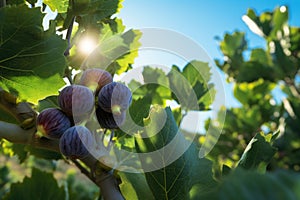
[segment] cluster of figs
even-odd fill
[[[73,159],[82,158],[89,154],[90,148],[93,148],[94,144],[94,136],[90,130],[80,123],[91,118],[92,114],[96,113],[97,120],[101,128],[106,129],[116,129],[124,123],[126,115],[126,111],[131,103],[132,94],[129,88],[125,85],[118,82],[114,82],[110,73],[104,70],[96,68],[84,70],[78,83],[67,86],[60,91],[58,98],[58,102],[59,108],[47,108],[41,111],[37,117],[37,133],[42,136],[52,140],[59,140],[59,147],[62,154]]]

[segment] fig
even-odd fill
[[[60,139],[59,143],[59,147],[62,154],[72,159],[79,159],[83,158],[88,155],[90,151],[94,148],[95,144],[94,142],[94,138],[91,132],[86,127],[82,126],[74,126],[69,128],[65,131]]]
[[[84,86],[78,85],[71,85],[66,87],[60,92],[60,93],[58,97],[58,102],[61,109],[69,116],[74,118],[75,119],[79,117],[83,117],[87,118],[92,113],[94,106],[94,96],[91,90],[88,88]]]
[[[55,108],[47,108],[40,112],[40,113],[37,117],[37,128],[38,134],[40,133],[41,135],[46,137],[50,139],[59,139],[66,130],[70,127],[71,127],[71,122],[69,118],[59,109]]]
[[[120,126],[124,124],[126,116],[126,112],[121,112],[121,114],[115,115],[112,113],[104,111],[101,107],[97,107],[96,111],[96,115],[98,122],[102,128],[112,129],[116,129],[120,127]]]
[[[104,86],[100,91],[98,97],[98,104],[104,111],[112,113],[116,115],[121,115],[121,113],[125,111],[129,106],[131,102],[132,98],[132,94],[129,88],[123,84],[121,83],[113,82]]]
[[[88,69],[84,71],[80,79],[79,84],[82,85],[83,85],[89,88],[97,94],[101,89],[104,86],[113,81],[113,79],[110,73],[104,70],[96,68],[91,68],[93,69]]]

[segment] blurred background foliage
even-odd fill
[[[242,18],[252,31],[265,39],[265,48],[253,48],[249,49],[247,45],[248,41],[243,32],[235,31],[232,33],[226,33],[223,38],[219,43],[219,47],[224,56],[224,60],[215,60],[216,64],[226,75],[228,81],[234,85],[233,93],[236,99],[240,102],[240,106],[228,109],[224,108],[227,112],[222,134],[213,150],[210,154],[210,158],[214,160],[219,165],[217,168],[221,168],[222,164],[232,167],[237,165],[246,146],[254,135],[258,132],[269,133],[273,133],[279,130],[279,137],[274,141],[274,145],[278,150],[271,162],[268,166],[268,170],[274,170],[278,168],[290,169],[296,171],[300,170],[300,117],[299,113],[300,93],[300,28],[288,25],[288,8],[284,6],[275,8],[272,12],[265,12],[257,15],[251,8]]]

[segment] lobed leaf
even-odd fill
[[[212,177],[212,163],[205,159],[199,159],[197,150],[193,143],[191,145],[179,131],[171,111],[170,108],[163,109],[155,106],[150,112],[151,125],[146,130],[148,137],[140,138],[136,137],[136,142],[137,152],[141,153],[140,158],[142,162],[142,167],[145,169],[152,169],[162,163],[167,163],[163,168],[150,171],[145,173],[146,179],[149,186],[155,199],[186,199],[190,196],[189,192],[194,185],[198,185],[198,191],[205,188],[208,189],[214,185],[214,181]],[[156,158],[145,156],[143,153],[153,152],[161,149],[161,151]],[[163,121],[165,115],[166,119],[165,123],[160,131],[156,131]],[[175,137],[177,137],[173,146],[166,148],[166,145],[170,144]],[[174,156],[179,156],[175,161],[168,163]]]
[[[7,7],[0,9],[0,38],[0,67],[1,71],[0,76],[0,87],[9,92],[16,94],[20,100],[25,100],[34,104],[37,104],[39,100],[51,95],[58,94],[58,89],[62,87],[64,84],[62,77],[66,65],[66,61],[63,54],[66,48],[66,44],[60,36],[56,35],[54,30],[50,30],[44,33],[42,26],[43,15],[40,10],[40,8],[30,8],[23,6],[17,7]]]

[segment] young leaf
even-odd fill
[[[66,62],[63,54],[66,48],[66,43],[62,39],[62,38],[55,34],[55,30],[50,30],[44,33],[42,26],[42,22],[44,15],[41,13],[40,8],[30,8],[23,6],[17,7],[7,7],[0,9],[0,38],[0,67],[1,71],[0,78],[0,86],[5,90],[18,95],[21,100],[26,100],[37,105],[38,100],[42,99],[50,95],[54,95],[58,93],[58,89],[64,85],[62,75],[66,66]]]
[[[56,180],[54,179],[53,174],[41,171],[37,169],[33,168],[31,177],[25,177],[22,183],[13,183],[11,186],[10,192],[8,194],[4,199],[7,200],[13,200],[20,199],[24,200],[41,199],[46,200],[61,199],[65,199],[65,191],[63,187],[59,187]]]

